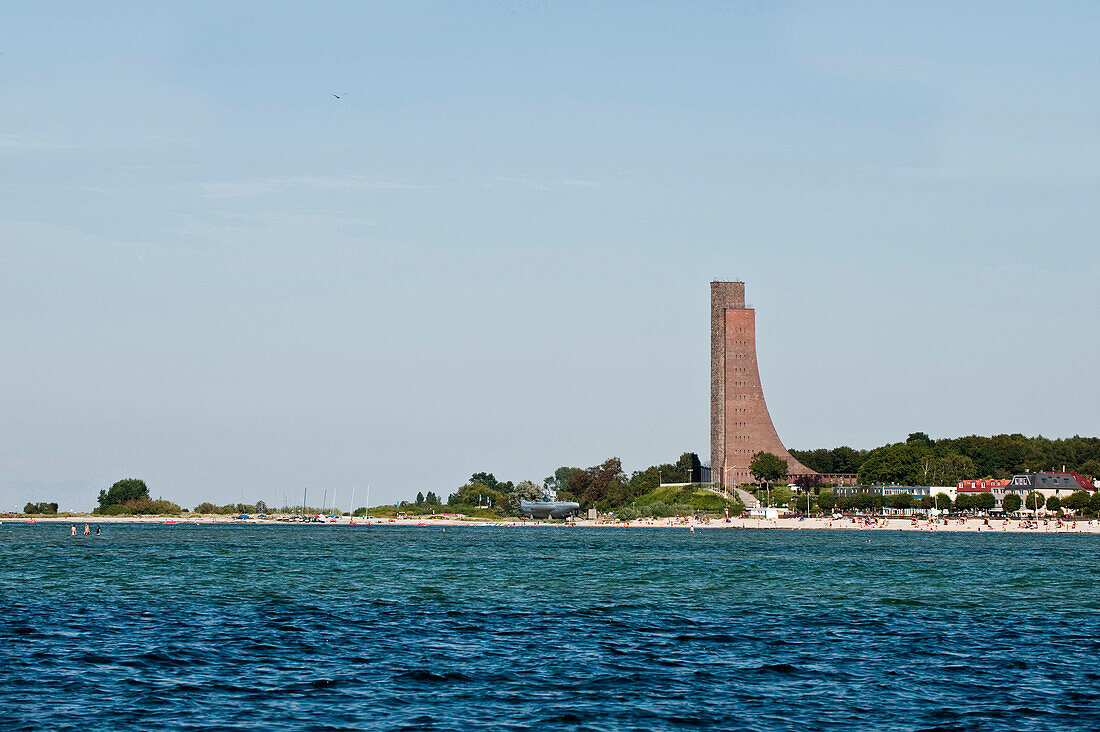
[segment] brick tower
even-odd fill
[[[754,482],[749,466],[755,453],[762,451],[774,454],[786,460],[790,475],[815,474],[789,454],[779,438],[774,427],[763,396],[757,362],[755,334],[755,310],[745,307],[744,282],[723,282],[713,281],[711,285],[711,463],[713,480],[731,485]]]

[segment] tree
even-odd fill
[[[941,492],[936,494],[933,500],[937,509],[944,510],[949,510],[952,506],[952,502],[950,498],[947,494]]]
[[[900,443],[881,447],[871,451],[859,470],[860,483],[869,484],[879,483],[883,484],[896,483],[914,485],[925,484],[924,475],[926,468],[930,473],[932,466],[930,461],[927,466],[922,465],[921,458],[927,449],[923,441],[918,440],[911,443]]]
[[[425,499],[423,492],[418,491],[416,496],[415,503],[418,507],[423,504]]]
[[[985,492],[978,495],[976,505],[979,510],[990,511],[995,507],[996,501],[995,496],[990,492]]]
[[[906,441],[906,444],[915,444],[930,447],[934,444],[930,437],[925,432],[915,432],[909,434]]]
[[[469,481],[469,484],[480,483],[490,490],[497,490],[498,482],[492,473],[479,472],[472,475]]]
[[[144,481],[139,479],[128,478],[120,480],[113,484],[109,490],[101,490],[98,499],[99,506],[103,508],[112,505],[119,505],[131,501],[150,500],[149,490]]]
[[[962,479],[985,476],[1004,478],[1025,471],[1048,470],[1058,465],[1076,466],[1077,472],[1100,478],[1100,438],[1075,436],[1070,438],[1053,440],[1041,436],[1027,437],[1021,434],[1004,434],[987,437],[972,435],[964,437],[933,440],[925,433],[913,432],[904,441],[876,448],[870,451],[855,451],[845,447],[804,451],[792,450],[791,454],[808,467],[822,473],[839,472],[843,473],[858,472],[863,483],[891,483],[923,485],[949,485],[958,482],[951,477]],[[951,464],[954,457],[964,457],[972,461],[973,471],[964,463]]]
[[[765,452],[756,452],[750,464],[750,470],[755,478],[766,486],[787,474],[788,470],[787,461],[773,454]],[[766,505],[771,502],[767,500]]]
[[[913,507],[913,497],[910,493],[906,492],[904,493],[899,493],[889,497],[889,507],[897,509],[908,509]]]
[[[1035,491],[1031,491],[1024,502],[1024,508],[1027,510],[1037,510],[1043,508],[1046,502],[1044,496],[1040,493]]]
[[[1100,491],[1095,491],[1090,499],[1089,506],[1091,510],[1095,513],[1100,513]]]
[[[437,495],[433,491],[429,491],[424,498],[424,502],[428,505],[433,506],[437,506],[441,505],[441,502]]]
[[[831,490],[823,490],[818,496],[817,502],[818,506],[821,511],[831,511],[836,505],[837,501],[835,492]]]
[[[1061,509],[1062,503],[1060,497],[1056,496],[1052,496],[1046,500],[1046,506],[1047,510],[1053,512],[1057,512]]]
[[[537,501],[542,500],[543,490],[533,482],[524,480],[518,483],[515,487],[506,497],[505,503],[508,515],[518,515],[520,511],[520,501]]]
[[[759,452],[754,455],[750,465],[750,471],[757,480],[764,483],[769,483],[777,480],[787,475],[788,469],[787,461],[771,453],[765,452]]]
[[[488,489],[483,483],[472,483],[463,486],[448,498],[448,505],[455,506],[473,506],[490,505],[498,508],[503,505],[505,496],[497,491]]]
[[[562,466],[556,469],[553,475],[545,478],[543,485],[544,489],[555,492],[566,491],[573,491],[569,486],[569,477],[580,470],[579,468]]]
[[[973,478],[977,475],[974,461],[965,455],[953,454],[931,460],[931,471],[928,477],[929,485],[949,486],[956,485],[959,481]]]
[[[1089,492],[1084,490],[1078,490],[1069,496],[1062,502],[1062,506],[1078,512],[1088,509],[1091,496]]]
[[[803,491],[807,491],[818,488],[821,484],[822,480],[820,475],[814,474],[800,474],[794,477],[794,482],[797,487]]]
[[[686,462],[687,472],[687,482],[694,483],[699,483],[703,482],[702,477],[702,464],[697,454],[692,452],[682,454],[679,463],[683,466]]]
[[[518,499],[536,501],[542,499],[542,490],[534,482],[525,480],[520,482],[515,486],[514,493]]]
[[[582,506],[592,506],[604,510],[623,504],[625,497],[623,482],[624,477],[619,458],[613,457],[604,461],[601,465],[574,472],[569,478],[569,489]]]
[[[268,507],[265,501],[259,499],[254,506],[255,512],[265,514],[268,512]]]
[[[1022,499],[1018,494],[1012,493],[1007,493],[1002,502],[1002,507],[1005,512],[1013,513],[1019,510],[1022,504]]]
[[[1100,460],[1094,459],[1089,459],[1080,464],[1079,472],[1094,479],[1100,478]]]

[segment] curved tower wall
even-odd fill
[[[764,451],[786,459],[790,475],[815,474],[792,457],[782,443],[774,427],[763,395],[757,361],[755,331],[755,310],[745,307],[743,282],[711,282],[711,373],[712,381],[711,404],[711,465],[713,478],[732,485],[754,482],[749,466],[755,453]]]

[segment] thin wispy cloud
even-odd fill
[[[62,149],[74,147],[58,138],[46,136],[11,134],[0,134],[0,149],[15,150],[38,149]]]
[[[294,190],[318,190],[325,191],[348,190],[412,190],[428,188],[426,186],[394,181],[382,181],[361,176],[325,177],[301,176],[297,177],[285,177],[214,183],[206,183],[202,188],[204,197],[210,199],[222,199],[256,197]]]
[[[181,237],[185,240],[206,240],[229,245],[249,245],[269,241],[275,231],[282,237],[310,234],[320,236],[331,242],[343,239],[362,240],[368,230],[377,225],[377,220],[367,217],[320,214],[265,213],[257,214],[221,214],[210,216],[196,216],[186,213],[172,213],[176,221],[160,230],[170,237]]]
[[[594,181],[582,179],[539,179],[511,176],[493,176],[484,185],[490,188],[512,186],[544,191],[550,191],[559,189],[563,187],[571,187],[594,188],[601,187],[601,183]]]

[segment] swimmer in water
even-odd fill
[[[100,536],[101,534],[101,527],[97,525],[95,533],[96,536]]]
[[[89,526],[86,522],[84,528],[84,535],[87,536],[91,534]]]
[[[76,535],[76,529],[75,524],[72,524],[70,533],[71,537]]]

